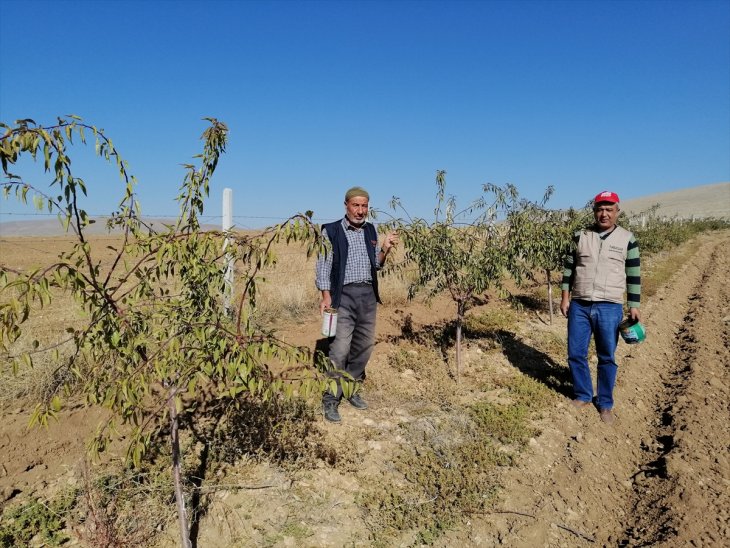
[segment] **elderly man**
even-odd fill
[[[619,214],[619,197],[615,192],[604,191],[594,197],[594,223],[591,227],[577,232],[574,238],[574,252],[566,258],[562,286],[561,313],[568,318],[568,361],[573,381],[574,391],[573,406],[580,409],[595,401],[602,421],[611,425],[615,419],[612,409],[614,405],[613,394],[617,370],[614,355],[618,340],[620,323],[623,317],[624,292],[626,292],[630,318],[634,321],[640,321],[640,258],[638,245],[632,233],[616,225],[616,221]],[[587,358],[591,335],[593,335],[598,359],[597,372],[597,395],[594,401],[593,385]]]
[[[376,304],[381,301],[378,293],[377,272],[384,263],[388,254],[398,240],[395,231],[386,235],[382,246],[378,245],[378,237],[374,224],[367,222],[369,207],[369,193],[361,187],[352,187],[345,194],[345,215],[343,219],[323,225],[323,235],[331,242],[331,252],[318,257],[316,268],[316,286],[321,291],[320,314],[328,308],[337,308],[336,336],[330,344],[329,359],[335,368],[346,373],[358,383],[365,379],[365,368],[373,349],[375,336]],[[342,388],[338,381],[336,394],[326,390],[323,396],[323,410],[325,419],[332,422],[341,422],[338,407],[343,395]],[[361,410],[368,409],[366,403],[358,391],[347,400],[354,408]]]

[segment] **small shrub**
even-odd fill
[[[357,502],[366,512],[372,532],[372,541],[375,546],[399,544],[432,544],[447,530],[453,527],[466,513],[486,511],[495,503],[498,494],[497,467],[512,465],[520,451],[537,431],[531,423],[532,417],[551,402],[556,393],[541,382],[522,373],[506,378],[492,379],[492,387],[500,387],[512,401],[509,405],[500,405],[481,400],[459,412],[441,413],[433,410],[402,426],[402,434],[408,441],[393,458],[392,467],[383,473],[391,476],[377,482],[358,496]],[[406,348],[390,355],[391,366],[411,369],[417,354]],[[408,539],[394,537],[405,534],[413,537]]]
[[[220,426],[213,435],[211,446],[211,455],[216,461],[232,463],[245,456],[252,456],[259,459],[265,458],[283,465],[311,466],[319,460],[334,464],[337,459],[335,451],[324,444],[321,433],[314,424],[318,414],[312,406],[302,399],[290,399],[274,398],[264,402],[250,400],[240,401],[237,407],[230,406]]]
[[[478,337],[489,337],[504,331],[512,332],[517,328],[518,319],[514,311],[508,308],[491,308],[479,314],[473,314],[466,317],[465,322],[465,331],[467,336]]]
[[[512,418],[509,411],[500,410],[502,419],[487,420],[480,417],[479,412],[454,413],[425,416],[404,426],[403,435],[410,441],[393,459],[392,471],[393,477],[376,483],[358,497],[358,503],[367,513],[375,545],[391,545],[395,536],[405,533],[415,535],[415,544],[431,544],[452,527],[467,513],[485,511],[493,505],[498,491],[496,467],[514,464],[514,452],[500,450],[499,437],[511,443],[532,433],[526,425],[529,408],[522,405]],[[488,404],[479,403],[475,409],[486,409]]]
[[[470,437],[452,445],[438,443],[430,446],[428,438],[410,451],[404,451],[394,459],[393,465],[403,478],[402,482],[383,481],[378,483],[358,497],[358,502],[368,514],[367,520],[372,524],[373,543],[387,545],[392,537],[405,531],[415,531],[417,544],[430,544],[461,519],[465,512],[482,511],[489,507],[495,499],[497,487],[493,470],[496,464],[507,464],[508,456],[496,450],[493,445],[472,431],[465,430],[458,433]],[[447,428],[449,435],[454,433],[451,428]]]
[[[454,383],[444,356],[435,346],[431,339],[421,344],[408,342],[400,344],[398,349],[391,352],[387,357],[388,363],[387,373],[375,369],[371,374],[375,383],[384,394],[393,395],[399,402],[415,402],[414,408],[410,411],[417,414],[428,413],[431,406],[424,405],[425,401],[439,407],[450,405],[454,397]],[[393,370],[397,375],[392,375]]]
[[[445,367],[441,354],[434,349],[414,344],[404,344],[399,346],[397,350],[388,354],[388,362],[392,368],[399,372],[410,370],[416,373],[419,373],[431,370],[434,364],[439,364],[440,367]]]
[[[730,227],[730,222],[723,219],[703,219],[691,222],[675,218],[667,219],[662,219],[655,217],[650,217],[644,227],[638,226],[632,226],[632,230],[639,244],[642,253],[649,255],[673,248],[703,232],[725,229]],[[639,215],[633,219],[637,223]]]
[[[400,373],[409,370],[414,370],[419,367],[420,361],[418,358],[418,350],[399,347],[396,351],[392,352],[388,355],[388,363],[394,370]]]
[[[11,548],[19,546],[28,546],[34,538],[43,541],[43,545],[59,546],[71,539],[65,532],[67,520],[76,503],[76,490],[69,490],[48,501],[37,499],[20,504],[4,508],[0,513],[0,548]]]
[[[83,489],[79,491],[73,524],[73,528],[85,545],[103,547],[127,547],[150,546],[161,530],[173,522],[174,513],[169,494],[169,485],[171,481],[171,471],[160,458],[157,462],[146,461],[141,468],[106,469],[93,475],[87,465],[83,471]]]
[[[284,527],[281,532],[284,536],[293,538],[299,540],[301,540],[310,536],[313,534],[306,524],[302,522],[298,522],[294,523],[287,523]]]
[[[404,306],[408,304],[408,288],[414,275],[413,273],[406,270],[399,274],[382,275],[379,279],[379,294],[384,305],[389,307]],[[403,252],[396,249],[395,253],[391,253],[388,259],[388,264],[394,264],[402,259]]]
[[[526,375],[518,374],[506,385],[508,392],[513,398],[516,404],[524,406],[530,410],[538,410],[548,405],[555,397],[555,393],[543,383]]]
[[[564,361],[567,354],[567,339],[564,333],[557,333],[549,331],[544,331],[531,334],[531,338],[534,342],[536,350],[544,353],[560,362]]]
[[[504,444],[524,444],[534,432],[528,425],[528,407],[522,403],[514,405],[500,405],[483,402],[472,406],[471,412],[473,417],[480,425],[483,430]]]

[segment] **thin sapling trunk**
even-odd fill
[[[553,310],[552,285],[551,278],[551,274],[550,270],[546,270],[547,284],[548,294],[547,294],[549,306],[549,310],[550,324],[553,325],[553,317],[554,313]]]
[[[171,429],[172,460],[174,483],[174,487],[181,538],[181,545],[184,548],[192,548],[190,537],[185,505],[184,495],[182,487],[180,455],[179,432],[179,420],[175,403],[175,397],[177,392],[177,388],[171,388],[170,392],[169,401]]]

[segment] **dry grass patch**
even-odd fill
[[[126,469],[109,469],[92,475],[87,466],[83,472],[81,486],[66,488],[45,499],[35,498],[8,504],[0,508],[0,547],[7,548],[22,546],[61,546],[73,541],[90,546],[150,546],[164,528],[175,522],[174,506],[170,501],[169,492],[170,474],[168,469],[149,469],[145,471],[133,471]]]
[[[673,250],[661,252],[642,260],[642,295],[646,297],[651,297],[673,277],[675,273],[691,260],[697,249],[697,244],[694,239],[681,245]]]
[[[62,359],[70,357],[71,345],[71,336],[67,330],[80,326],[82,322],[82,314],[71,297],[55,292],[56,296],[51,304],[42,309],[32,312],[19,339],[10,345],[9,353],[0,364],[0,408],[17,403],[19,398],[30,398],[36,401],[44,400],[56,393],[65,383],[74,384],[73,374],[65,367],[58,367]],[[31,352],[32,367],[21,365],[13,372],[13,358],[25,352]],[[35,340],[39,350],[33,351]],[[54,356],[57,352],[60,360]]]
[[[441,353],[437,349],[406,341],[389,351],[382,367],[376,365],[369,367],[366,388],[372,383],[383,402],[395,406],[411,408],[413,412],[420,413],[428,409],[448,404],[454,400],[454,381],[449,375],[449,371]]]
[[[315,284],[316,257],[307,257],[304,246],[296,244],[276,244],[273,249],[277,257],[277,264],[262,271],[263,278],[258,285],[257,309],[255,313],[257,321],[263,325],[273,325],[283,320],[297,320],[317,312],[321,295]],[[407,304],[407,273],[379,275],[379,291],[383,304],[389,306],[402,306]],[[238,292],[243,288],[235,287]]]
[[[499,491],[499,467],[512,465],[531,437],[539,434],[532,421],[558,397],[551,388],[530,376],[496,366],[492,354],[482,354],[483,375],[490,381],[457,384],[448,375],[439,350],[422,342],[419,346],[410,342],[402,343],[388,355],[387,371],[376,379],[376,384],[383,393],[396,393],[401,407],[414,409],[410,419],[400,424],[399,433],[405,440],[394,452],[389,466],[382,470],[383,477],[362,490],[357,501],[366,513],[366,522],[371,532],[371,542],[375,546],[431,544],[471,513],[488,511],[496,502]],[[516,319],[510,311],[497,309],[479,312],[472,325],[472,339],[479,333],[487,336],[516,326]]]
[[[489,510],[496,502],[499,490],[498,467],[512,465],[529,438],[537,434],[530,417],[549,401],[550,390],[522,375],[503,383],[515,401],[508,406],[482,401],[452,412],[432,411],[402,426],[401,433],[408,440],[392,458],[392,468],[384,471],[385,481],[376,482],[358,496],[358,504],[365,510],[374,545],[386,546],[391,545],[430,544],[470,514]]]
[[[391,468],[384,470],[380,481],[371,483],[359,495],[357,501],[366,513],[365,519],[371,532],[372,545],[378,546],[431,544],[444,532],[454,526],[467,512],[484,511],[493,503],[498,489],[494,466],[507,463],[508,457],[489,441],[479,423],[469,418],[468,414],[450,413],[435,413],[403,426],[402,433],[408,440],[408,444],[393,456]]]
[[[476,311],[472,314],[468,314],[465,319],[464,325],[465,335],[475,338],[478,337],[493,337],[501,332],[514,332],[518,324],[518,318],[516,313],[512,309],[501,306],[489,306]]]
[[[567,355],[567,334],[562,329],[560,333],[550,330],[545,330],[541,331],[535,331],[530,334],[536,349],[544,353],[557,361],[564,361]]]

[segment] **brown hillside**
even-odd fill
[[[662,216],[690,218],[694,216],[700,218],[714,217],[719,218],[730,218],[730,182],[726,182],[692,187],[670,192],[656,194],[628,200],[622,202],[622,209],[628,213],[637,213],[647,210],[655,204],[660,204],[657,214]]]

